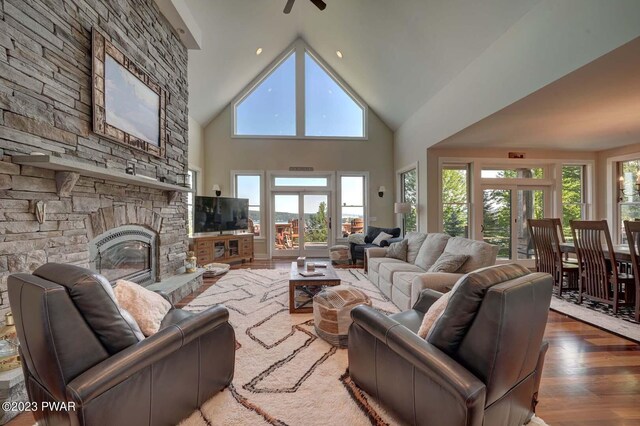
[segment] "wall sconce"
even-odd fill
[[[619,195],[618,201],[623,202],[625,197],[631,197],[635,195],[640,196],[640,172],[638,172],[636,179],[635,186],[635,190],[628,194],[625,190],[625,180],[623,176],[619,176],[619,183],[618,187]]]
[[[378,194],[381,199],[383,196],[386,191],[386,190],[385,186],[380,186],[378,189]]]
[[[221,194],[221,190],[219,185],[218,184],[214,184],[212,188],[212,189],[215,193],[215,194],[218,198]]]

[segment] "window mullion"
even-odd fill
[[[295,73],[296,81],[296,135],[303,138],[306,134],[305,123],[305,55],[304,57],[305,49],[304,45],[301,41],[297,41],[295,49],[296,59],[296,75]]]

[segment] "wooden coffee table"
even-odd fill
[[[316,272],[322,272],[324,276],[305,277],[299,274],[306,271],[305,267],[298,267],[296,262],[292,262],[289,284],[289,313],[309,313],[313,311],[312,304],[313,296],[323,289],[323,287],[340,285],[340,279],[332,266],[328,262],[326,268],[316,268]]]

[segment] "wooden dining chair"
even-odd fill
[[[635,220],[633,221],[624,221],[624,225],[627,237],[633,273],[635,280],[635,320],[640,322],[640,242],[640,221]]]
[[[578,221],[574,220],[570,223],[580,270],[578,303],[582,303],[583,297],[606,304],[612,305],[614,314],[618,313],[618,307],[622,304],[630,304],[629,293],[635,286],[634,277],[628,274],[619,272],[608,226],[606,220],[590,221]]]
[[[558,296],[562,295],[563,284],[566,278],[567,288],[575,288],[577,284],[579,271],[578,266],[575,264],[564,262],[560,246],[560,239],[557,231],[557,227],[554,219],[528,219],[527,224],[529,230],[529,234],[533,242],[535,255],[535,263],[537,272],[543,272],[551,274],[554,279],[554,283],[558,288]]]

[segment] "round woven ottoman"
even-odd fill
[[[362,304],[371,306],[371,300],[365,293],[351,286],[339,285],[340,286],[329,287],[314,296],[313,303],[314,326],[316,332],[321,338],[335,346],[346,348],[348,340],[348,329],[352,322],[350,314],[351,310],[356,306]]]
[[[330,260],[334,263],[344,262],[349,263],[351,258],[349,246],[345,245],[335,245],[329,248],[329,252]]]

